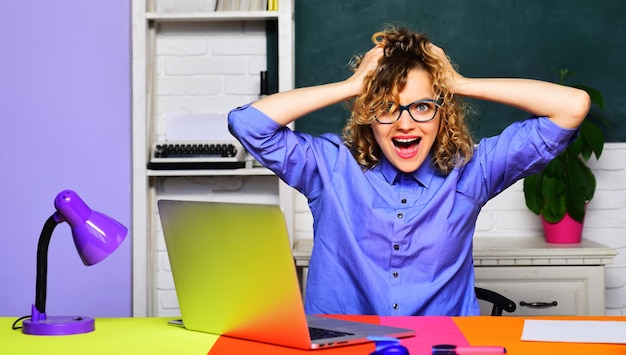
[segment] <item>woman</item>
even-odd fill
[[[343,81],[277,93],[232,111],[229,116],[229,129],[254,157],[307,197],[314,219],[314,245],[309,268],[305,308],[308,313],[403,315],[478,315],[479,309],[475,295],[472,255],[472,237],[478,213],[486,202],[516,181],[541,169],[572,141],[591,104],[586,91],[531,79],[498,79],[466,78],[455,70],[442,49],[431,43],[426,35],[393,28],[373,35],[374,47],[355,62],[356,69],[351,77]],[[530,113],[534,117],[510,125],[499,136],[483,139],[475,149],[464,121],[464,112],[458,97],[469,97],[517,107]],[[342,136],[327,134],[317,137],[292,131],[284,126],[308,113],[348,99],[351,103],[351,115]]]

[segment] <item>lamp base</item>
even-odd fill
[[[72,316],[50,316],[36,321],[29,319],[23,321],[22,333],[33,335],[46,335],[50,336],[61,335],[69,335],[87,333],[95,330],[95,323],[94,319],[90,317]]]

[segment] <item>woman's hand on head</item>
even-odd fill
[[[379,46],[375,46],[366,53],[363,57],[358,67],[351,77],[345,81],[350,84],[355,95],[362,93],[363,89],[363,82],[365,77],[371,72],[375,70],[378,65],[380,59],[383,55],[383,48]]]
[[[464,86],[467,86],[467,79],[458,73],[454,68],[445,52],[443,48],[439,47],[432,43],[432,50],[435,55],[440,59],[444,67],[448,81],[449,90],[454,94],[460,94]]]

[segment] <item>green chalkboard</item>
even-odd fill
[[[626,1],[622,0],[295,0],[295,74],[296,88],[346,79],[351,73],[346,65],[353,54],[366,52],[372,46],[371,35],[389,24],[408,27],[416,31],[428,33],[433,42],[443,47],[465,77],[522,77],[554,81],[558,79],[552,68],[565,68],[579,72],[571,81],[597,88],[604,94],[606,106],[604,114],[612,125],[612,130],[606,130],[606,141],[626,141]],[[477,101],[469,101],[475,111],[471,123],[473,133],[476,139],[497,134],[509,123],[528,117],[526,113],[499,105]],[[309,133],[340,132],[348,115],[343,105],[336,105],[311,114],[296,121],[296,129]]]

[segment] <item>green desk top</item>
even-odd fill
[[[66,336],[38,336],[22,334],[21,330],[12,330],[11,326],[16,318],[0,317],[0,354],[82,354],[86,355],[97,354],[117,355],[134,354],[207,354],[219,336],[186,330],[179,327],[168,325],[167,321],[171,318],[97,318],[95,322],[96,331],[90,333]]]

